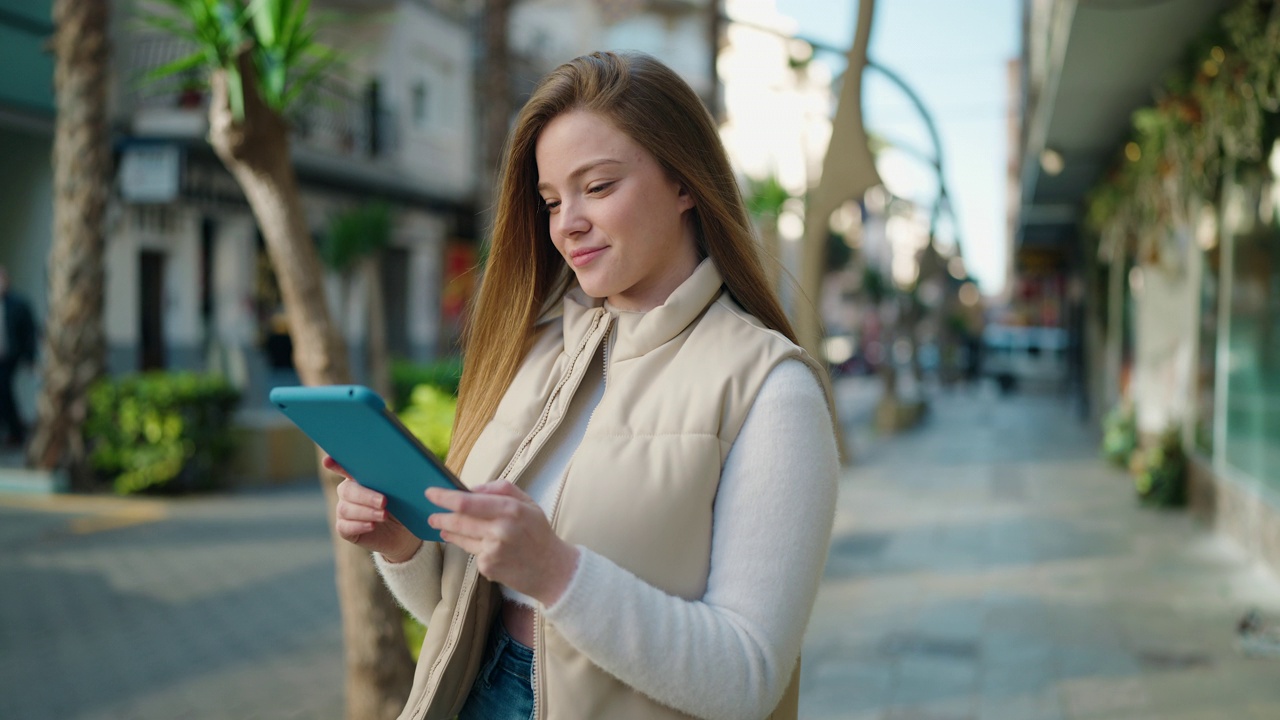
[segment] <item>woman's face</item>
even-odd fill
[[[643,311],[663,304],[672,291],[691,275],[698,261],[689,210],[694,206],[691,196],[678,184],[670,179],[652,156],[606,119],[585,111],[573,111],[555,117],[542,131],[535,145],[539,192],[545,203],[552,242],[575,273],[582,289],[591,297],[606,298],[619,309]]]

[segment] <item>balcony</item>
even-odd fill
[[[150,71],[190,54],[195,48],[185,40],[152,34],[135,37],[122,55],[124,84],[120,110],[135,135],[201,141],[208,133],[208,94],[196,75],[172,77],[150,82],[140,80]],[[374,160],[390,155],[397,145],[394,116],[381,103],[375,82],[360,91],[339,76],[330,76],[320,80],[310,92],[289,110],[289,118],[294,127],[294,138],[299,148],[307,153],[344,159]]]

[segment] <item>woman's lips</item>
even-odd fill
[[[589,263],[607,249],[607,246],[602,247],[578,251],[571,253],[571,261],[574,267],[582,267]]]

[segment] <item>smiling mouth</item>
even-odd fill
[[[607,245],[602,247],[574,252],[570,255],[571,264],[575,267],[582,267],[589,263],[607,249]]]

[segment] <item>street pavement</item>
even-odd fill
[[[844,472],[831,554],[803,654],[802,718],[959,720],[1280,718],[1280,660],[1246,658],[1233,645],[1234,622],[1249,607],[1280,617],[1280,584],[1233,546],[1181,513],[1137,508],[1127,477],[1097,460],[1096,443],[1061,398],[956,391],[936,395],[924,425],[894,438],[876,438],[868,426],[877,388],[863,379],[837,383],[838,404],[851,429],[855,463]],[[342,714],[341,634],[323,500],[316,485],[310,484],[200,498],[138,499],[0,494],[0,720],[295,718],[338,720]]]
[[[342,709],[341,633],[323,499],[317,486],[189,500],[136,501],[107,498],[54,498],[50,501],[14,496],[0,499],[0,716],[5,720],[82,719],[159,720],[233,718],[341,718]]]
[[[998,396],[988,390],[936,395],[924,427],[891,439],[877,439],[862,425],[854,424],[856,464],[844,473],[830,557],[804,649],[801,717],[813,720],[1055,720],[1066,719],[1187,720],[1280,719],[1280,660],[1244,657],[1234,646],[1234,624],[1249,607],[1273,618],[1280,614],[1280,584],[1234,545],[1182,513],[1138,507],[1127,475],[1098,461],[1097,443],[1062,398],[1049,396]]]

